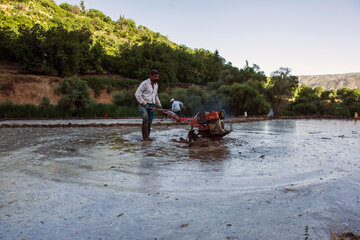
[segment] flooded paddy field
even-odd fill
[[[189,126],[184,125],[168,126],[154,126],[151,136],[155,141],[141,142],[140,126],[72,128],[0,128],[0,239],[304,239],[307,226],[310,239],[329,239],[331,230],[360,233],[360,122],[348,120],[273,120],[269,121],[238,123],[232,125],[233,131],[221,140],[193,146],[177,141],[182,137],[186,137]]]

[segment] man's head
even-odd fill
[[[170,101],[171,103],[174,102],[174,99],[171,99]]]
[[[159,77],[159,71],[155,69],[152,69],[150,72],[150,79],[151,81],[156,83]]]

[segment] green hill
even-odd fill
[[[77,6],[66,4],[57,5],[53,0],[0,0],[0,60],[13,61],[20,63],[24,72],[35,74],[56,75],[62,77],[80,74],[99,73],[119,74],[129,78],[142,79],[148,76],[149,69],[156,68],[160,70],[163,82],[163,87],[181,83],[206,85],[210,82],[217,81],[222,70],[229,69],[240,70],[226,63],[217,51],[213,52],[203,49],[191,49],[186,46],[175,44],[159,33],[154,32],[143,26],[137,26],[134,20],[120,17],[116,22],[97,9],[82,10]]]
[[[134,20],[121,17],[116,21],[114,21],[99,10],[93,9],[82,11],[78,6],[65,3],[58,5],[53,0],[0,0],[1,15],[0,19],[1,23],[1,27],[9,28],[15,32],[18,32],[19,27],[23,25],[31,28],[35,24],[40,24],[44,29],[48,29],[61,25],[68,30],[78,30],[85,29],[91,32],[94,40],[102,42],[107,54],[114,55],[117,53],[119,46],[125,43],[140,43],[157,41],[165,43],[173,47],[177,47],[177,45],[169,40],[164,36],[159,33],[150,30],[144,26],[137,26]]]

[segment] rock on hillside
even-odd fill
[[[338,74],[316,75],[305,75],[299,76],[299,81],[300,85],[303,84],[307,85],[314,88],[320,86],[323,90],[327,90],[338,89],[346,87],[346,88],[355,89],[360,88],[360,73],[347,73],[345,74]]]

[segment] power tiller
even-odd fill
[[[190,118],[184,117],[180,117],[172,111],[167,109],[153,108],[156,110],[168,116],[172,117],[175,122],[186,123],[190,124],[191,128],[188,134],[189,141],[196,140],[199,136],[204,137],[216,138],[220,138],[226,135],[232,131],[225,129],[224,121],[225,117],[225,112],[223,111],[203,112],[197,113],[194,117]],[[195,132],[194,128],[198,130]]]

